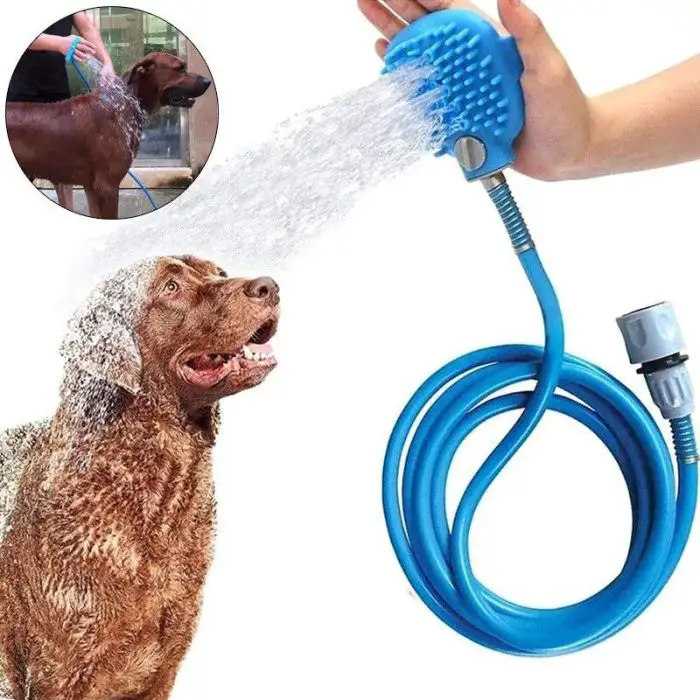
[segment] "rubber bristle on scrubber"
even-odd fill
[[[472,180],[506,168],[514,159],[513,142],[524,126],[524,103],[519,81],[523,70],[523,65],[512,37],[502,37],[489,22],[473,12],[462,10],[446,10],[427,15],[407,27],[392,41],[387,51],[385,72],[389,73],[412,64],[427,71],[421,91],[436,90],[439,97],[433,107],[441,113],[441,127],[439,155],[454,153],[455,144],[461,137],[470,136],[480,139],[486,149],[486,160],[482,167],[466,175]]]

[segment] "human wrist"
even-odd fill
[[[547,179],[558,181],[590,178],[607,174],[606,165],[609,155],[609,140],[611,131],[610,118],[606,105],[599,97],[586,97],[584,104],[584,114],[580,120],[579,129],[580,136],[577,148],[573,149],[570,158],[555,165],[551,170]]]
[[[67,36],[56,36],[54,40],[55,44],[53,50],[57,51],[61,53],[66,57],[76,37],[72,34]]]

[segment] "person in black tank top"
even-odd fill
[[[41,50],[30,49],[26,50],[20,59],[12,75],[8,91],[7,102],[25,101],[34,102],[56,102],[70,97],[70,92],[66,68],[65,55],[59,51]],[[67,37],[71,34],[73,26],[72,17],[66,17],[49,26],[42,34],[58,37]]]
[[[71,97],[66,66],[66,57],[75,38],[71,31],[75,28],[81,40],[75,50],[75,58],[79,61],[86,61],[93,57],[97,58],[103,65],[103,73],[114,74],[112,62],[100,34],[85,12],[79,12],[56,21],[36,38],[20,58],[11,78],[6,100],[8,102],[33,102],[48,103],[61,101]],[[73,184],[54,183],[59,204],[66,209],[73,210]]]
[[[81,40],[75,51],[75,56],[78,61],[84,61],[94,56],[103,63],[106,72],[114,73],[111,60],[99,33],[84,11],[59,19],[36,38],[20,58],[11,78],[7,96],[7,102],[57,102],[71,97],[66,66],[66,56],[75,38],[71,31],[75,28]]]

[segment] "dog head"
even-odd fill
[[[261,383],[276,365],[270,341],[276,332],[279,312],[279,288],[271,278],[244,279],[227,277],[225,272],[212,262],[186,256],[179,258],[165,258],[158,260],[147,294],[146,303],[138,330],[144,377],[163,378],[172,386],[183,405],[189,409],[197,409]]]
[[[196,98],[202,96],[211,85],[211,80],[205,77],[188,71],[185,62],[176,56],[161,52],[153,52],[129,68],[123,76],[127,84],[133,91],[142,106],[149,112],[153,112],[164,106],[191,108],[195,103]]]
[[[260,384],[277,364],[269,341],[276,332],[279,312],[279,288],[271,278],[230,278],[214,263],[188,256],[155,259],[127,268],[101,284],[73,318],[62,349],[68,373],[73,367],[95,379],[133,395],[148,391],[166,391],[188,412],[193,413],[223,398]]]

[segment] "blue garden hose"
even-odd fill
[[[158,208],[156,203],[152,195],[141,179],[135,174],[133,170],[129,170],[128,174],[145,195],[151,205],[153,210],[155,210]]]
[[[91,90],[90,84],[75,58],[75,50],[80,42],[80,37],[75,38],[66,56],[66,62],[72,65],[87,89]],[[147,198],[153,210],[158,208],[154,198],[146,186],[136,175],[132,170],[128,170],[128,174],[136,184],[140,188]]]
[[[383,497],[390,538],[400,562],[417,594],[440,619],[468,638],[490,648],[511,654],[542,656],[578,651],[614,635],[641,614],[661,591],[677,566],[691,530],[697,496],[697,452],[690,416],[671,420],[678,460],[678,495],[672,458],[656,422],[638,398],[614,377],[587,361],[564,353],[564,326],[557,298],[534,247],[519,253],[519,259],[539,303],[545,326],[545,347],[514,345],[491,347],[464,355],[439,370],[420,387],[403,411],[392,434],[385,459]],[[567,415],[590,429],[606,446],[619,465],[628,487],[634,523],[628,559],[620,575],[600,593],[578,604],[554,610],[530,609],[504,600],[483,586],[473,574],[467,542],[477,506],[488,488],[532,432],[548,409]],[[490,418],[517,409],[523,413],[475,475],[461,500],[451,531],[445,508],[445,491],[448,472],[456,450],[474,429]],[[528,231],[505,184],[490,192],[517,247],[521,247]],[[524,380],[537,380],[536,389],[496,396],[492,395]],[[410,441],[406,443],[418,416],[432,402]],[[554,393],[558,387],[578,400]]]
[[[601,368],[564,352],[564,324],[556,294],[541,262],[525,222],[500,171],[512,160],[512,140],[523,123],[516,99],[515,127],[507,134],[508,118],[500,120],[487,135],[483,125],[497,110],[476,121],[449,122],[444,150],[455,154],[469,179],[481,179],[496,207],[539,304],[544,322],[545,346],[505,345],[476,350],[451,362],[431,376],[412,397],[398,419],[387,448],[383,477],[383,503],[390,539],[403,570],[421,599],[440,619],[462,635],[486,647],[509,654],[528,656],[550,656],[578,651],[608,639],[631,623],[655,600],[675,570],[686,545],[694,517],[698,487],[698,455],[691,418],[693,399],[679,332],[669,305],[651,307],[619,319],[632,361],[640,364],[655,401],[669,419],[676,452],[677,469],[658,425],[640,400],[624,385]],[[507,601],[485,587],[473,574],[468,541],[475,512],[486,491],[532,433],[548,409],[569,416],[595,433],[618,463],[628,489],[634,522],[627,559],[619,575],[602,591],[579,603],[556,609],[529,608]],[[415,23],[390,46],[387,61],[389,69],[420,56],[454,77],[450,62],[461,55],[453,36],[474,46],[504,41],[482,19],[460,11],[433,14]],[[490,418],[512,411],[522,414],[478,470],[463,495],[451,527],[445,508],[446,481],[455,452],[472,431]],[[482,77],[484,84],[499,85],[510,66],[517,78],[523,66],[510,46],[506,52],[474,56],[479,65],[495,64],[499,72]],[[500,393],[527,379],[537,382],[533,390]],[[468,76],[469,63],[457,67]]]

